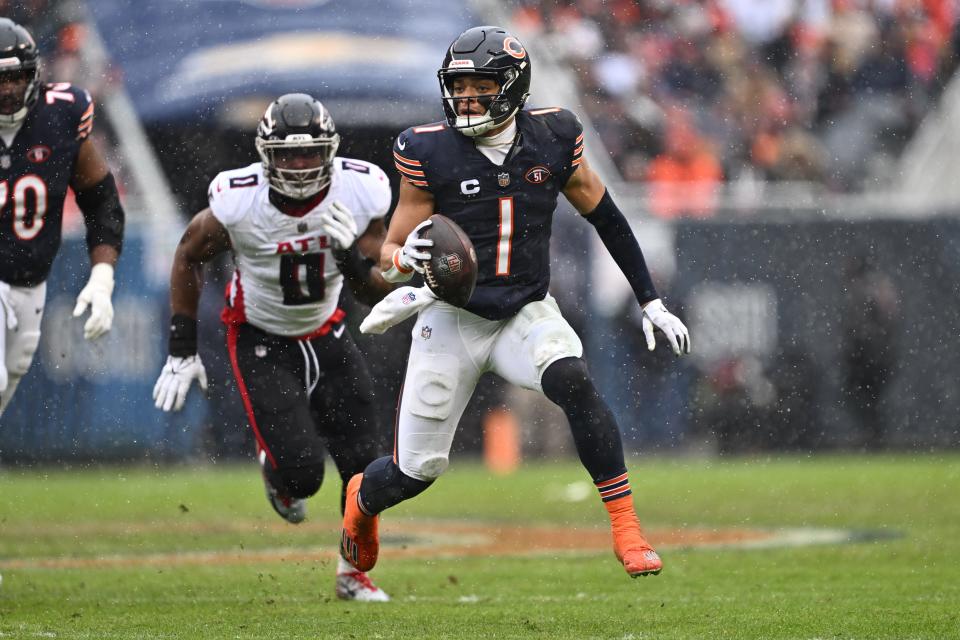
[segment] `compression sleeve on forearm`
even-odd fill
[[[645,304],[659,297],[637,240],[630,227],[628,222],[611,197],[609,191],[605,191],[601,201],[592,212],[584,216],[595,228],[601,240],[614,260],[623,272],[641,305]]]
[[[116,249],[117,253],[121,253],[125,222],[125,215],[120,200],[115,180],[112,174],[108,173],[102,181],[88,189],[76,191],[75,195],[77,203],[82,212],[87,227],[86,242],[90,250],[102,244],[110,245]]]

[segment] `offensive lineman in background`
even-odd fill
[[[39,50],[27,29],[4,17],[0,19],[0,217],[0,320],[4,325],[0,330],[0,415],[7,408],[21,378],[27,373],[39,342],[41,321],[45,303],[46,281],[61,241],[63,207],[69,185],[74,191],[86,225],[86,239],[92,266],[89,281],[77,298],[73,316],[81,315],[90,307],[90,316],[83,327],[86,340],[97,339],[111,329],[113,314],[111,299],[114,286],[114,269],[121,250],[125,218],[114,178],[106,162],[89,136],[94,120],[94,105],[88,92],[65,83],[44,84],[39,81]]]
[[[475,27],[464,32],[451,44],[438,73],[446,121],[402,131],[394,146],[395,163],[402,176],[399,200],[380,256],[384,276],[389,282],[408,280],[430,257],[431,240],[420,236],[434,213],[441,212],[461,226],[475,246],[479,270],[476,288],[463,310],[439,300],[419,308],[398,415],[394,457],[380,458],[349,482],[341,551],[359,570],[370,570],[378,558],[378,513],[424,491],[447,468],[454,431],[481,374],[491,370],[513,384],[541,392],[565,411],[580,459],[591,476],[610,517],[615,554],[631,577],[660,573],[663,564],[643,534],[635,511],[618,426],[596,389],[582,357],[582,344],[548,292],[551,219],[561,192],[594,228],[627,278],[643,310],[648,348],[654,349],[654,325],[662,330],[677,355],[690,351],[687,329],[661,302],[629,224],[583,156],[583,130],[575,115],[559,107],[522,111],[531,84],[530,58],[518,40],[499,27]],[[391,323],[407,312],[394,299],[407,293],[400,289],[376,307],[370,318],[395,310]]]
[[[335,156],[340,140],[330,114],[320,102],[306,94],[286,94],[270,104],[259,125],[255,143],[262,162],[218,174],[209,186],[209,207],[192,218],[177,248],[171,274],[171,324],[168,360],[153,390],[157,408],[180,410],[194,378],[206,390],[206,375],[197,351],[197,315],[203,263],[232,248],[236,267],[221,320],[227,324],[227,346],[239,390],[254,434],[268,500],[279,516],[294,524],[305,520],[305,500],[317,492],[323,480],[325,451],[329,451],[342,478],[341,510],[347,481],[378,456],[378,430],[370,373],[344,322],[345,313],[337,305],[345,279],[358,300],[372,305],[391,289],[374,264],[385,234],[383,219],[392,201],[388,177],[374,164]],[[336,593],[342,600],[385,601],[390,598],[367,577],[341,559],[337,568]]]

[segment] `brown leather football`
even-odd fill
[[[425,264],[424,279],[432,291],[442,300],[458,307],[466,305],[473,293],[476,283],[478,270],[476,253],[471,241],[462,228],[450,219],[440,214],[431,215],[432,225],[423,231],[422,237],[433,240],[434,244],[428,249],[433,257]]]

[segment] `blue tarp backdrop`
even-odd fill
[[[351,118],[386,124],[402,121],[427,121],[441,117],[436,73],[448,44],[463,30],[477,23],[475,16],[460,3],[427,0],[413,4],[406,0],[197,0],[189,2],[162,0],[90,0],[89,5],[107,50],[123,70],[124,80],[140,116],[148,123],[222,115],[225,109],[241,108],[237,102],[249,97],[272,97],[289,92],[306,91],[329,103],[340,121]]]
[[[113,299],[115,315],[112,331],[94,343],[83,340],[83,319],[71,317],[75,299],[89,276],[89,260],[83,237],[66,238],[49,279],[41,342],[31,370],[24,378],[0,424],[0,462],[61,458],[109,458],[142,456],[146,453],[160,457],[182,458],[194,451],[205,410],[199,392],[193,391],[185,411],[171,416],[154,409],[151,396],[154,383],[166,357],[166,326],[169,314],[167,287],[150,283],[143,270],[144,240],[134,232],[128,234],[116,276],[116,287]]]

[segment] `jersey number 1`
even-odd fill
[[[289,306],[308,304],[322,300],[325,293],[324,266],[325,253],[311,253],[309,254],[283,254],[280,259],[280,282],[284,297],[283,304]]]
[[[499,231],[496,256],[496,276],[509,276],[510,272],[510,263],[512,248],[512,239],[514,227],[514,200],[512,196],[499,198]]]
[[[25,241],[31,240],[39,234],[44,225],[44,218],[47,211],[48,197],[47,185],[39,176],[32,174],[27,174],[16,180],[12,188],[13,204],[13,231],[19,239]],[[6,207],[11,190],[6,179],[0,182],[0,210]],[[32,193],[34,211],[32,215],[28,211],[28,193]]]

